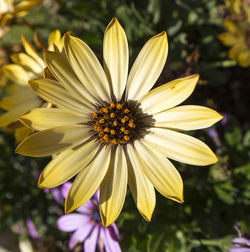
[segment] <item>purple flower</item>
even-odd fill
[[[61,203],[63,202],[63,198],[60,187],[56,187],[54,188],[48,189],[44,189],[44,192],[47,193],[51,192],[53,197],[56,202],[60,204]],[[39,177],[41,173],[41,171],[36,171],[34,175],[36,181],[38,181]]]
[[[26,220],[26,224],[28,228],[28,233],[31,238],[35,239],[39,239],[39,236],[34,223],[31,218],[27,218]]]
[[[84,205],[77,209],[78,213],[73,213],[61,216],[57,222],[57,226],[59,230],[66,232],[74,232],[70,239],[69,244],[69,248],[72,250],[77,243],[83,242],[83,251],[88,252],[95,252],[97,247],[100,252],[106,251],[107,252],[117,252],[121,251],[121,249],[118,242],[120,238],[118,229],[114,222],[109,227],[105,228],[102,224],[101,218],[99,212],[99,195],[97,191],[92,198]],[[62,195],[66,198],[68,192],[72,184],[73,183],[67,182],[62,187]]]
[[[44,189],[45,194],[46,193],[51,192],[54,199],[57,203],[62,203],[63,201],[63,197],[61,192],[60,187],[56,187],[54,188],[48,189]]]
[[[250,252],[250,239],[248,239],[244,237],[238,237],[233,240],[234,247],[229,248],[229,251],[232,252]]]

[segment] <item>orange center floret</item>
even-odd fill
[[[125,103],[123,104],[119,102],[112,102],[105,106],[99,107],[98,110],[94,111],[92,115],[93,129],[98,139],[103,143],[112,144],[112,145],[125,144],[129,142],[133,138],[135,134],[135,130],[136,126],[132,111],[129,109]]]

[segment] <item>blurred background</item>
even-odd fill
[[[127,34],[130,53],[130,67],[141,48],[150,37],[162,31],[167,31],[169,43],[169,55],[164,69],[155,86],[158,86],[174,79],[196,73],[200,73],[200,80],[193,94],[185,103],[206,106],[216,110],[224,115],[224,119],[209,129],[189,133],[207,143],[219,157],[219,162],[211,166],[201,167],[174,163],[182,176],[184,183],[184,204],[178,204],[157,194],[157,204],[151,223],[147,223],[140,215],[129,192],[122,212],[116,223],[119,229],[121,238],[119,242],[122,250],[132,252],[144,251],[153,252],[189,252],[217,252],[228,251],[235,246],[250,248],[250,243],[234,245],[232,241],[239,236],[247,238],[250,231],[250,158],[250,36],[250,1],[246,0],[119,0],[44,0],[31,7],[23,13],[11,10],[8,17],[0,2],[0,17],[2,21],[0,29],[0,70],[1,98],[8,96],[8,88],[13,82],[13,78],[3,70],[5,65],[13,62],[12,54],[24,51],[20,36],[25,35],[42,57],[41,40],[46,46],[50,33],[56,29],[60,30],[62,35],[69,31],[74,35],[84,40],[94,51],[102,62],[102,42],[105,29],[112,17],[116,16]],[[18,155],[14,152],[18,140],[13,131],[14,126],[10,124],[0,130],[0,252],[31,251],[70,251],[68,245],[71,233],[61,232],[56,225],[58,218],[64,214],[64,200],[54,191],[45,191],[37,187],[37,180],[39,173],[50,160],[45,158],[30,158]],[[74,247],[73,251],[82,251],[82,242]],[[38,33],[34,42],[34,32]],[[2,115],[6,109],[2,106]]]

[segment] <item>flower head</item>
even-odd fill
[[[28,13],[30,9],[42,3],[43,0],[1,0],[0,3],[0,38],[6,33],[8,29],[6,29],[9,24],[9,22],[13,17],[18,16],[16,17],[24,16]]]
[[[100,251],[108,251],[113,252],[117,252],[121,251],[119,244],[119,232],[115,224],[115,223],[106,228],[102,224],[100,215],[99,210],[99,194],[97,191],[92,198],[81,207],[77,209],[78,213],[74,213],[62,216],[58,219],[57,224],[59,230],[66,232],[74,232],[69,242],[69,248],[73,249],[76,244],[84,242],[83,251],[89,252],[96,251],[96,245]],[[71,186],[71,182],[66,182],[62,187],[62,195],[66,198],[68,192]]]
[[[229,52],[229,58],[230,58],[237,61],[241,67],[246,67],[250,65],[250,33],[249,22],[245,21],[234,22],[230,20],[224,20],[224,25],[227,30],[227,31],[221,34],[220,34],[219,38],[222,43],[227,46],[231,48]]]
[[[40,175],[39,184],[40,188],[49,188],[58,186],[76,175],[75,179],[66,199],[65,208],[67,213],[76,209],[87,202],[100,186],[100,212],[103,223],[106,227],[116,220],[123,206],[128,184],[138,209],[145,219],[150,222],[156,201],[154,187],[163,195],[178,202],[183,202],[183,183],[180,175],[168,158],[190,164],[197,165],[207,165],[217,162],[217,158],[207,145],[195,138],[179,132],[189,130],[199,129],[209,127],[223,117],[213,110],[199,106],[177,106],[191,95],[199,78],[198,74],[172,81],[155,89],[151,89],[158,78],[165,64],[168,51],[167,34],[163,32],[151,38],[142,49],[134,63],[128,76],[128,45],[125,32],[115,17],[110,23],[105,31],[103,47],[104,70],[93,52],[84,42],[77,38],[69,35],[65,35],[64,46],[66,56],[51,52],[45,52],[45,62],[57,81],[48,79],[39,79],[30,81],[30,86],[38,96],[56,106],[45,110],[38,109],[30,112],[20,118],[25,125],[35,130],[40,131],[25,139],[17,148],[15,152],[36,157],[58,154],[47,166]]]
[[[0,107],[5,110],[7,110],[7,112],[0,116],[0,126],[5,127],[14,128],[17,141],[21,141],[27,135],[31,134],[32,130],[28,128],[23,126],[20,122],[17,121],[19,116],[33,109],[44,105],[46,103],[36,96],[32,91],[28,85],[28,81],[37,78],[42,77],[45,64],[43,60],[33,45],[23,36],[22,39],[23,45],[26,53],[21,52],[12,54],[11,58],[14,64],[8,64],[3,67],[4,75],[9,78],[13,82],[6,89],[9,95],[3,98],[0,102]],[[62,43],[61,34],[59,30],[54,30],[50,35],[48,43],[48,50],[54,50],[54,46],[58,50],[62,50]],[[42,43],[38,36],[36,34],[35,39],[40,47],[47,48]]]

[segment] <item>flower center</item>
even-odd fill
[[[128,102],[113,101],[110,103],[104,103],[104,105],[97,107],[97,110],[92,113],[92,119],[91,123],[93,127],[94,135],[101,143],[110,144],[114,146],[119,144],[123,145],[132,142],[140,137],[145,133],[145,129],[150,126],[149,120],[145,120],[144,119],[150,117],[147,115],[142,113],[137,107],[135,102],[130,101]],[[145,121],[147,121],[146,125]]]
[[[93,222],[97,224],[101,224],[101,219],[98,207],[97,207],[93,209],[91,214],[91,218]]]

